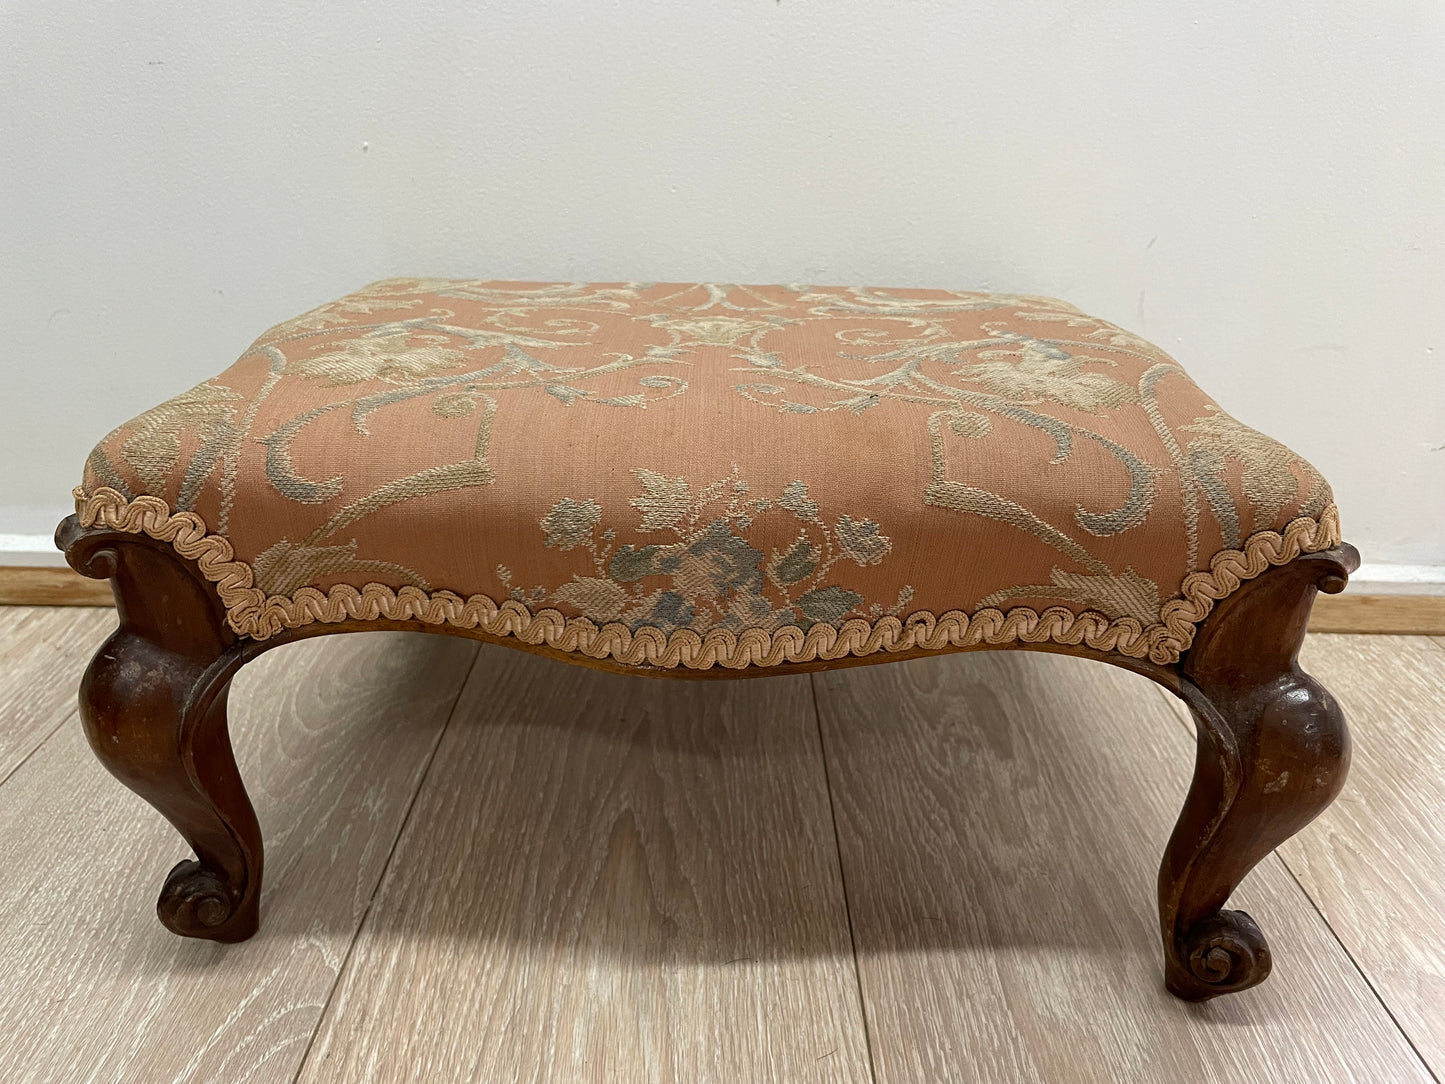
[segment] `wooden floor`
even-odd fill
[[[1276,971],[1262,988],[1202,1005],[1184,1005],[1162,991],[1153,898],[1155,870],[1192,766],[1191,722],[1177,704],[1143,678],[1071,658],[1016,652],[959,655],[821,674],[715,684],[618,677],[447,637],[380,633],[313,640],[275,650],[241,673],[232,696],[232,733],[268,842],[262,933],[229,947],[173,938],[153,918],[164,872],[187,852],[173,830],[94,761],[74,716],[74,688],[89,655],[114,624],[113,610],[7,607],[0,619],[0,1082],[76,1082],[701,1082],[926,1081],[1394,1082],[1445,1078],[1445,640],[1312,635],[1304,662],[1341,700],[1355,730],[1355,766],[1346,792],[1317,823],[1264,862],[1235,897],[1270,935]]]

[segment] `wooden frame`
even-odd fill
[[[1159,904],[1166,988],[1183,999],[1201,1000],[1251,987],[1266,978],[1272,965],[1266,941],[1251,916],[1223,908],[1231,892],[1262,858],[1314,818],[1337,794],[1346,776],[1350,745],[1345,720],[1331,694],[1298,667],[1297,656],[1317,591],[1338,593],[1358,564],[1358,552],[1347,544],[1270,568],[1217,603],[1179,664],[1165,666],[1081,647],[1015,643],[1007,648],[1045,650],[1092,658],[1144,674],[1186,702],[1196,721],[1198,741],[1194,779],[1160,867]],[[177,935],[237,942],[257,932],[263,860],[261,833],[234,760],[226,724],[227,689],[241,666],[273,646],[311,636],[384,628],[458,634],[604,669],[649,673],[484,634],[409,620],[312,624],[259,642],[233,633],[213,585],[170,545],[139,534],[82,526],[71,516],[58,529],[57,540],[72,567],[88,577],[111,580],[120,626],[98,651],[81,684],[81,715],[90,744],[107,769],[170,820],[197,855],[170,870],[158,902],[159,919]],[[763,676],[889,661],[937,652],[916,651],[745,671],[655,670],[654,676],[705,678]]]

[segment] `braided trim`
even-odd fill
[[[1208,570],[1191,573],[1183,580],[1180,595],[1164,604],[1159,621],[1146,627],[1130,616],[1112,619],[1092,610],[1076,614],[1066,607],[985,609],[971,615],[959,610],[914,613],[905,620],[888,616],[871,623],[853,618],[836,627],[818,622],[807,630],[789,625],[770,633],[761,629],[664,632],[648,626],[635,631],[615,622],[601,626],[585,618],[568,618],[553,608],[534,612],[513,599],[499,604],[481,593],[464,598],[450,591],[425,592],[409,585],[396,590],[383,584],[338,585],[325,592],[306,586],[289,596],[269,596],[255,586],[252,567],[235,559],[233,547],[192,512],[171,512],[165,501],[153,496],[127,497],[105,486],[90,494],[74,490],[80,524],[143,535],[171,544],[181,557],[195,561],[205,578],[216,584],[231,627],[239,634],[259,641],[314,622],[409,620],[463,628],[636,667],[707,669],[716,666],[737,669],[909,651],[1041,642],[1087,647],[1165,665],[1177,662],[1214,604],[1269,568],[1308,553],[1332,548],[1341,542],[1337,508],[1331,503],[1317,519],[1298,517],[1283,532],[1265,531],[1251,535],[1242,548],[1216,552]]]

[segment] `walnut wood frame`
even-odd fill
[[[1317,590],[1337,594],[1359,563],[1356,549],[1347,544],[1270,568],[1216,604],[1179,664],[1164,666],[1089,649],[1048,643],[1006,645],[1088,657],[1143,673],[1185,701],[1197,722],[1195,775],[1160,867],[1158,893],[1166,987],[1181,999],[1200,1000],[1249,988],[1267,978],[1272,962],[1263,934],[1249,914],[1222,908],[1231,892],[1261,859],[1314,818],[1338,793],[1348,770],[1350,746],[1345,720],[1332,695],[1298,667],[1297,656]],[[57,530],[57,542],[77,572],[112,582],[120,626],[98,651],[81,683],[81,715],[91,746],[108,770],[162,813],[191,845],[196,857],[172,868],[157,903],[160,921],[176,934],[227,942],[243,941],[258,929],[263,853],[260,829],[235,763],[226,724],[227,690],[240,667],[271,647],[315,635],[385,628],[451,633],[630,674],[643,671],[466,630],[411,621],[316,623],[259,642],[233,633],[213,584],[169,545],[142,535],[82,526],[72,515]],[[756,671],[656,670],[655,676],[727,678],[797,672],[936,654],[920,650],[829,662],[784,665]]]

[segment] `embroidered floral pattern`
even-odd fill
[[[640,467],[633,471],[644,493],[628,502],[642,513],[638,531],[665,535],[662,540],[641,545],[617,544],[614,530],[597,531],[602,510],[592,499],[561,498],[541,520],[546,545],[564,549],[585,548],[591,560],[590,575],[579,575],[555,588],[513,586],[513,573],[505,566],[497,571],[509,598],[525,602],[545,599],[573,608],[597,623],[618,621],[635,632],[648,626],[669,633],[685,627],[703,634],[713,629],[772,631],[791,624],[805,630],[820,621],[836,625],[851,616],[897,616],[913,595],[912,587],[904,586],[891,606],[866,605],[862,595],[829,580],[835,565],[844,560],[863,566],[880,563],[892,547],[876,523],[843,515],[832,526],[824,522],[803,481],[790,482],[777,497],[758,496],[737,473],[693,490],[684,478],[671,479]],[[793,540],[781,549],[763,550],[753,545],[750,533],[761,518],[784,516]]]
[[[531,284],[409,279],[382,281],[269,330],[229,370],[118,428],[91,453],[81,495],[199,517],[205,539],[223,539],[257,596],[229,587],[234,623],[259,636],[332,610],[275,601],[324,596],[346,611],[345,591],[388,591],[396,599],[489,599],[493,593],[562,637],[607,628],[649,658],[697,659],[690,635],[716,658],[796,658],[801,644],[875,643],[918,642],[917,622],[962,614],[948,635],[1072,637],[1169,662],[1188,641],[1180,606],[1188,578],[1259,538],[1292,538],[1267,559],[1338,542],[1328,485],[1305,460],[1222,412],[1164,352],[1128,332],[1052,298],[935,291],[671,284]]]

